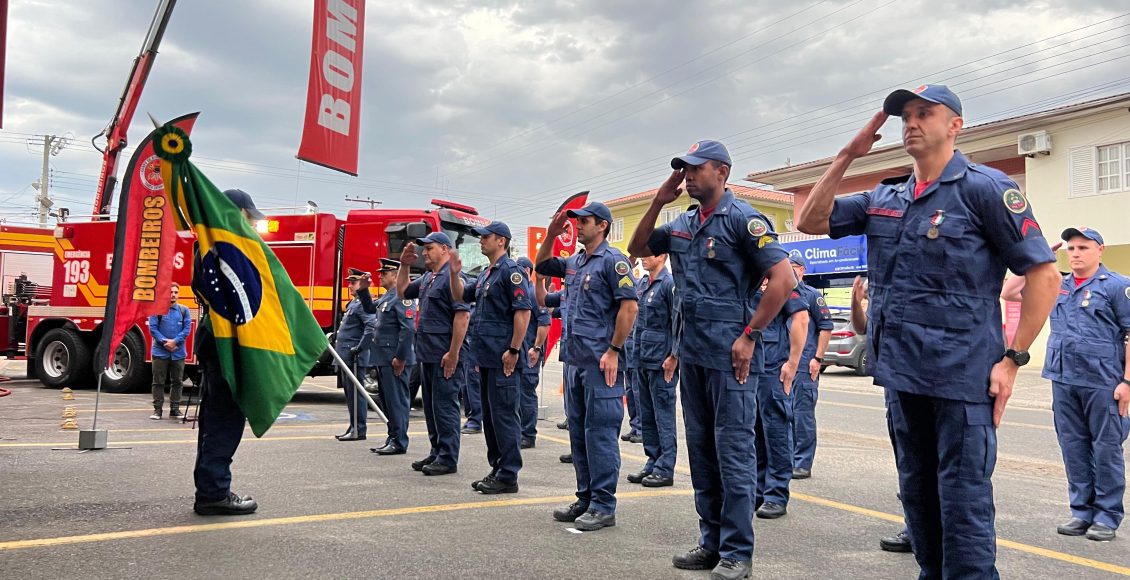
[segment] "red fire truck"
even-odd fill
[[[4,274],[4,305],[0,310],[0,353],[10,358],[27,356],[29,377],[38,378],[47,386],[57,388],[91,383],[94,373],[93,351],[100,338],[106,302],[116,221],[62,222],[52,230],[6,227],[0,234],[0,268]],[[488,223],[473,207],[432,199],[432,209],[374,209],[350,211],[344,221],[329,213],[270,216],[256,223],[256,229],[278,257],[325,332],[334,331],[346,296],[343,281],[347,267],[375,271],[381,257],[398,257],[406,242],[434,231],[444,231],[452,238],[468,272],[475,274],[487,265],[471,228]],[[147,326],[139,325],[126,335],[104,377],[102,387],[110,393],[137,390],[148,387],[151,338]],[[193,238],[187,235],[179,239],[175,251],[173,280],[183,287],[180,302],[198,312],[190,287]],[[49,284],[13,269],[10,282],[5,268],[10,256],[22,253],[53,262]],[[313,369],[312,374],[330,373],[327,359]],[[194,362],[190,337],[188,363]],[[422,256],[413,269],[422,273]]]

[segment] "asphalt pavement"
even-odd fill
[[[73,401],[63,401],[61,393],[24,379],[1,384],[13,393],[0,399],[0,572],[4,578],[268,577],[277,578],[708,578],[708,574],[671,568],[670,557],[695,545],[697,528],[686,458],[681,445],[675,487],[650,489],[620,481],[617,527],[583,534],[551,519],[551,509],[573,501],[573,468],[557,460],[567,449],[568,435],[554,426],[561,419],[560,366],[550,364],[545,375],[545,420],[540,421],[537,448],[524,451],[519,494],[482,497],[468,485],[488,472],[482,435],[464,435],[458,474],[426,478],[408,466],[426,453],[426,434],[421,411],[413,410],[408,455],[379,458],[368,451],[383,441],[383,426],[371,418],[368,442],[338,442],[332,437],[346,426],[344,399],[330,378],[308,379],[275,426],[260,440],[247,432],[233,464],[234,491],[256,497],[260,510],[248,517],[199,517],[191,511],[196,433],[191,422],[151,420],[148,394],[102,395],[97,426],[109,430],[110,449],[78,453],[76,431],[60,429],[64,407],[74,406],[80,428],[92,428],[94,391],[77,390]],[[911,555],[880,552],[877,540],[900,530],[901,520],[894,463],[886,433],[882,391],[844,369],[832,369],[822,377],[818,413],[819,443],[812,479],[794,482],[788,516],[772,521],[756,520],[755,578],[916,578],[917,567]],[[1056,535],[1054,526],[1067,518],[1066,485],[1050,412],[1050,386],[1033,371],[1023,371],[999,434],[1000,453],[995,476],[1000,572],[1006,578],[1098,578],[1130,576],[1130,536],[1104,544]],[[641,445],[622,443],[622,476],[639,469],[645,460]],[[23,373],[16,362],[0,371],[15,378]]]

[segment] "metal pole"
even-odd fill
[[[38,224],[41,228],[46,227],[49,207],[47,204],[48,199],[49,165],[49,161],[52,147],[55,135],[44,135],[44,142],[43,155],[40,184],[36,200],[38,203]]]
[[[104,370],[99,373],[96,386],[96,398],[91,430],[96,430],[97,425],[102,379],[105,372]]]
[[[387,424],[388,419],[379,408],[375,402],[364,388],[355,375],[342,358],[336,352],[332,347],[327,349],[338,364],[339,368],[342,369],[358,391],[363,395],[371,409],[374,410],[381,420]]]

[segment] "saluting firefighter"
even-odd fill
[[[388,433],[385,445],[370,450],[379,455],[397,455],[406,453],[409,444],[408,427],[410,409],[409,386],[410,369],[416,364],[414,344],[415,334],[415,306],[413,300],[401,299],[396,288],[397,274],[400,268],[400,261],[382,257],[379,271],[379,283],[385,291],[376,301],[375,335],[369,350],[367,364],[377,370],[378,381],[388,421],[387,425]]]
[[[356,268],[350,268],[347,278],[351,299],[346,308],[335,334],[334,348],[356,377],[364,376],[358,369],[363,354],[365,359],[373,337],[375,315],[371,311],[371,297],[369,293],[370,275]],[[335,436],[340,441],[354,441],[365,440],[367,436],[367,400],[354,383],[346,374],[344,369],[339,368],[337,375],[338,387],[344,390],[349,417],[349,428],[345,433]]]
[[[463,283],[461,258],[456,254],[451,257],[450,292],[454,300],[475,304],[468,333],[470,350],[481,377],[482,427],[487,446],[487,458],[492,470],[485,477],[472,483],[471,488],[484,494],[516,493],[518,489],[518,473],[522,467],[520,411],[520,367],[526,364],[526,353],[522,347],[530,317],[533,290],[525,273],[508,255],[511,236],[510,228],[504,222],[494,221],[486,226],[474,228],[474,233],[480,237],[480,250],[491,262],[472,285]]]

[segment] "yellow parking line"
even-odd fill
[[[817,405],[828,405],[838,407],[879,411],[886,411],[885,407],[827,401],[819,401]],[[1054,431],[1054,426],[1026,423],[1006,421],[1002,421],[1001,425],[1005,426],[1027,428]]]
[[[541,505],[575,501],[575,494],[559,496],[526,498],[420,506],[413,507],[260,519],[246,519],[216,523],[145,529],[83,535],[0,542],[0,551],[47,547],[84,543],[175,535],[180,534],[274,526],[375,518],[493,508]],[[622,493],[617,494],[619,500],[639,498],[675,496],[687,496],[694,493],[690,490],[657,490]]]

